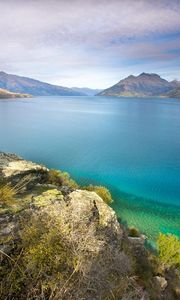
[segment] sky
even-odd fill
[[[29,77],[63,86],[74,87],[107,88],[130,74],[138,75],[143,72],[157,73],[167,80],[180,79],[180,0],[73,0],[0,0],[0,70],[10,73]]]

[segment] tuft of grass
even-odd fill
[[[97,193],[97,195],[98,195],[103,199],[105,203],[109,205],[110,204],[114,201],[113,200],[110,192],[106,187],[102,186],[98,186],[88,185],[90,186],[86,186],[82,188],[89,191],[93,191]]]
[[[4,183],[0,183],[0,205],[3,206],[9,206],[15,204],[16,202],[15,195],[16,197],[16,190],[8,184]]]
[[[70,177],[69,173],[58,170],[51,169],[49,172],[48,177],[48,183],[53,184],[59,186],[67,186],[71,188],[76,189],[78,188],[78,184]]]

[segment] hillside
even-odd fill
[[[64,87],[50,84],[33,79],[25,77],[9,74],[8,74],[4,72],[0,72],[0,88],[9,90],[15,93],[23,93],[30,94],[36,96],[51,96],[49,95],[55,96],[59,95],[60,96],[82,96],[82,92],[75,91],[69,88]]]
[[[27,98],[32,96],[28,94],[14,93],[7,90],[1,89],[0,89],[0,99],[16,98]]]
[[[171,98],[180,98],[180,87],[178,87],[169,92],[168,96]]]
[[[141,97],[168,97],[170,91],[180,86],[180,82],[176,81],[169,82],[166,80],[160,77],[159,75],[155,74],[142,73],[141,75],[135,76],[131,75],[124,79],[120,81],[116,84],[109,88],[103,91],[98,94],[100,96],[127,96],[132,97],[130,96]]]

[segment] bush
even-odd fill
[[[131,228],[128,228],[128,233],[130,237],[139,237],[140,235],[140,234],[137,228],[133,227],[129,227]]]
[[[76,189],[78,188],[78,184],[72,179],[71,179],[69,174],[67,172],[63,172],[58,170],[55,170],[53,169],[49,171],[48,177],[48,181],[51,185],[52,184],[60,186],[67,186],[71,188]]]
[[[71,275],[75,268],[75,257],[70,247],[62,234],[58,220],[52,218],[46,213],[42,213],[42,211],[38,211],[37,214],[34,214],[29,218],[27,214],[26,219],[22,218],[20,227],[22,228],[19,233],[19,241],[17,246],[16,244],[16,249],[8,256],[4,256],[5,261],[1,268],[2,274],[2,284],[0,294],[0,299],[47,299],[55,293],[57,287],[60,291]]]
[[[16,190],[14,189],[9,185],[5,183],[0,183],[0,204],[4,206],[4,205],[6,206],[7,205],[11,205],[15,204],[15,200]]]
[[[165,235],[167,234],[160,233],[159,238],[158,236],[157,244],[159,252],[159,259],[162,264],[167,267],[175,266],[179,266],[180,264],[180,240],[175,235],[169,234]]]
[[[110,204],[113,202],[112,196],[111,195],[109,191],[106,187],[101,186],[97,186],[89,185],[90,186],[86,186],[82,188],[89,191],[93,191],[95,192],[103,199],[105,203]]]

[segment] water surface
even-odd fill
[[[28,159],[42,163],[51,168],[67,170],[80,184],[102,184],[108,186],[111,190],[115,200],[113,206],[122,220],[131,226],[135,226],[148,235],[151,239],[155,238],[159,231],[176,233],[180,237],[180,104],[180,100],[170,99],[95,97],[41,97],[37,98],[0,101],[0,147],[2,151],[14,152]]]

